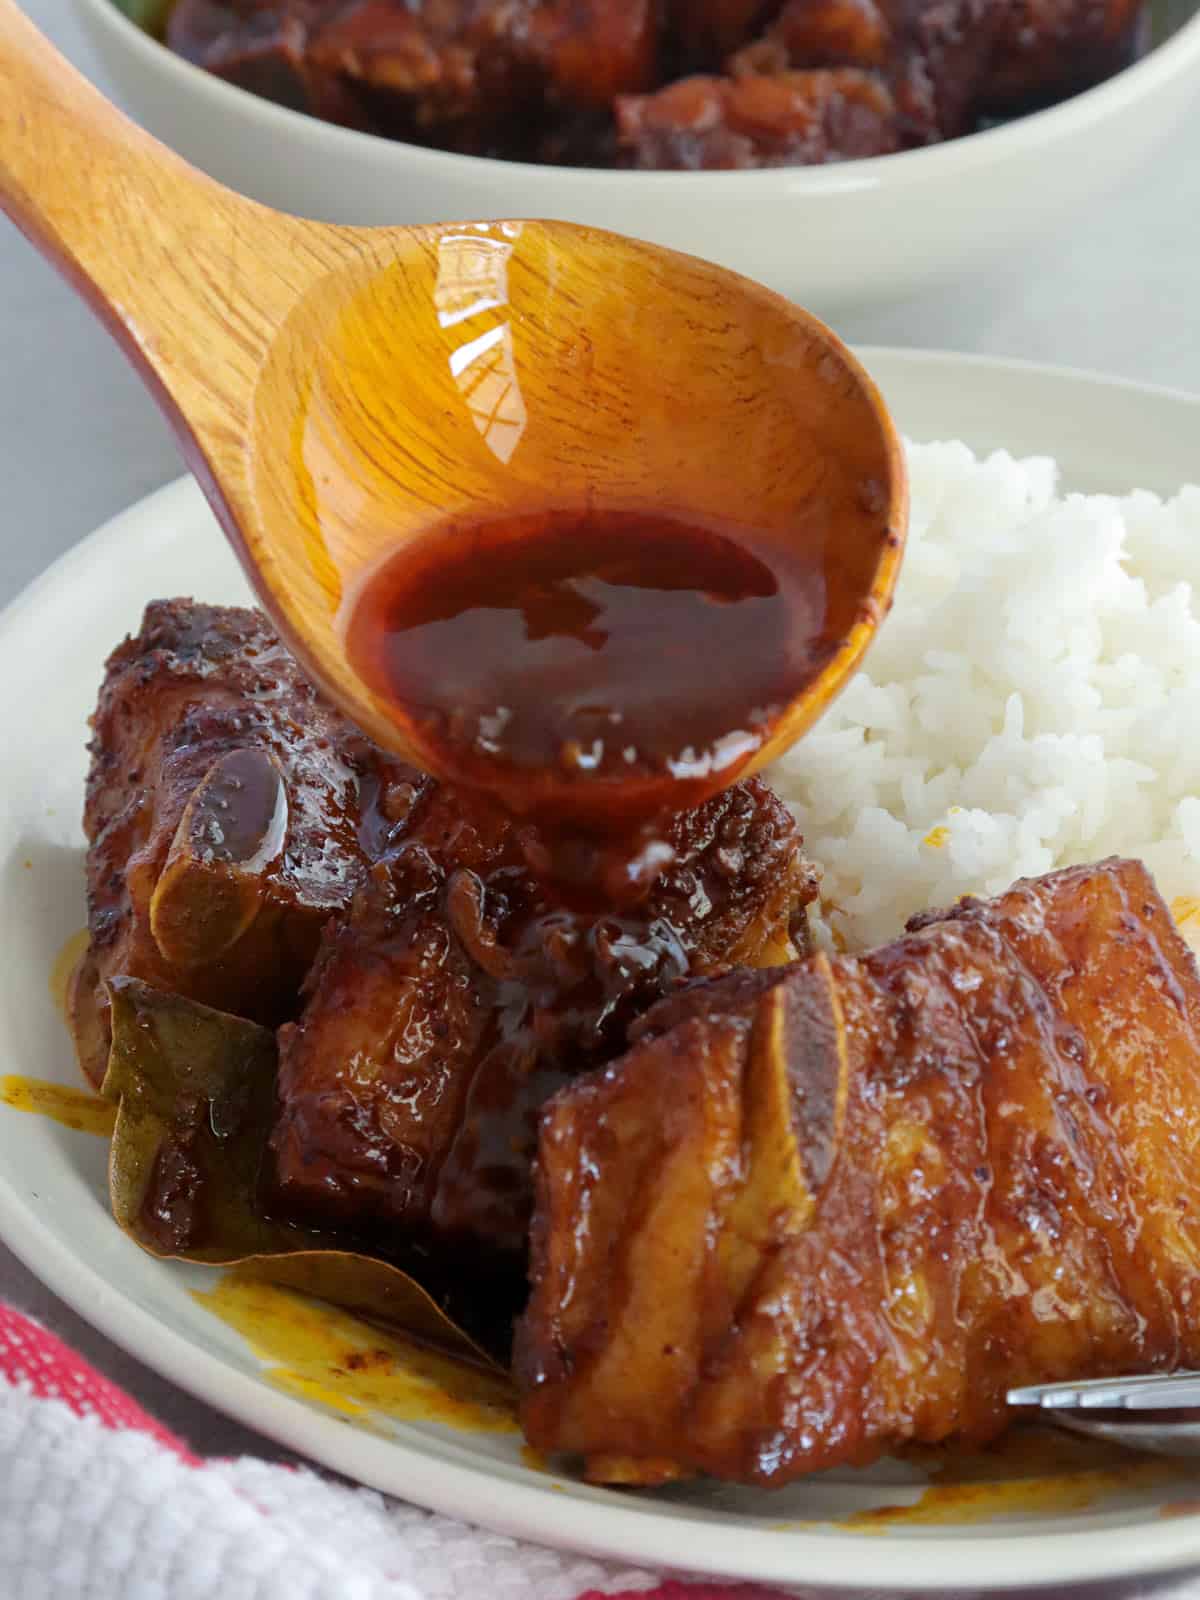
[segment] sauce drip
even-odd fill
[[[491,793],[511,811],[531,817],[544,831],[530,859],[547,876],[583,884],[603,875],[593,838],[624,835],[624,875],[635,886],[651,880],[667,861],[651,825],[657,816],[696,803],[732,782],[764,743],[782,711],[833,655],[837,640],[827,636],[824,570],[777,543],[740,528],[695,526],[654,512],[552,512],[446,525],[403,548],[367,581],[350,616],[346,644],[352,664],[457,781]],[[565,819],[571,834],[552,837]]]
[[[11,1074],[0,1077],[0,1102],[17,1111],[42,1115],[74,1130],[110,1137],[113,1130],[117,1109],[115,1104],[87,1092],[47,1081]]]

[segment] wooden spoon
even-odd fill
[[[330,226],[278,214],[211,181],[129,122],[56,53],[10,0],[0,0],[0,205],[87,299],[131,358],[176,429],[188,462],[274,620],[311,675],[373,737],[432,771],[439,761],[402,709],[373,693],[347,662],[343,633],[349,604],[380,561],[448,515],[547,508],[666,509],[683,518],[753,525],[762,535],[806,547],[824,567],[830,616],[844,645],[783,712],[751,764],[759,767],[797,739],[849,677],[890,602],[906,528],[907,492],[901,449],[878,392],[846,348],[814,317],[759,286],[705,262],[599,231],[555,222],[502,221],[369,229]]]

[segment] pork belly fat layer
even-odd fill
[[[1194,960],[1143,866],[1115,860],[1020,883],[1004,896],[916,919],[906,937],[861,958],[814,958],[784,971],[705,984],[645,1017],[642,1038],[621,1061],[559,1093],[543,1114],[537,1167],[531,1302],[518,1331],[516,1361],[526,1433],[538,1448],[585,1454],[594,1477],[662,1479],[668,1468],[775,1486],[822,1467],[865,1464],[908,1441],[987,1440],[1008,1425],[1003,1395],[1012,1385],[1200,1362],[1200,985]]]

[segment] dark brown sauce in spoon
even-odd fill
[[[655,823],[731,784],[763,744],[784,707],[826,666],[838,643],[826,633],[825,575],[820,567],[745,528],[695,525],[655,513],[576,511],[447,524],[405,547],[367,581],[350,616],[346,642],[350,661],[368,685],[406,719],[420,745],[435,750],[441,770],[530,820],[529,863],[580,899],[612,904],[636,897],[671,859]]]

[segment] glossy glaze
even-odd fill
[[[1012,1423],[1004,1393],[1014,1384],[1197,1364],[1200,1291],[1200,1084],[1200,974],[1147,872],[1138,862],[1113,861],[1020,883],[1001,897],[915,918],[906,937],[861,957],[818,958],[786,972],[725,979],[664,1003],[661,1033],[647,1013],[641,1043],[616,1066],[559,1094],[542,1128],[531,1307],[519,1331],[516,1360],[527,1432],[536,1446],[597,1454],[596,1476],[613,1456],[643,1457],[768,1485],[828,1466],[867,1463],[910,1441],[986,1441]]]
[[[108,1044],[105,978],[117,974],[142,978],[155,986],[272,1025],[295,1013],[299,985],[314,956],[322,927],[331,914],[342,911],[424,777],[374,746],[312,688],[265,619],[256,612],[164,601],[148,607],[138,633],[113,650],[95,711],[84,825],[91,846],[88,857],[89,946],[72,984],[72,1021],[83,1066],[96,1084],[103,1076]]]
[[[1015,7],[993,0],[939,6],[925,0],[676,0],[664,6],[644,0],[459,0],[418,8],[377,0],[332,11],[291,0],[177,0],[165,34],[172,48],[230,82],[337,124],[456,151],[562,164],[740,168],[827,162],[907,148],[965,133],[986,113],[1042,104],[1109,76],[1136,54],[1140,0],[1114,0],[1082,6],[1067,0],[1028,0]],[[848,68],[887,103],[882,136],[865,139],[852,113],[829,118],[821,90],[829,68]],[[685,104],[698,73],[726,75],[702,82],[765,85],[756,116],[726,120],[710,104]],[[674,96],[674,141],[642,139],[627,110],[655,87],[658,101]],[[796,103],[776,139],[770,96],[788,68],[794,69]]]
[[[511,1271],[524,1253],[538,1115],[546,1098],[570,1078],[621,1052],[633,1019],[680,979],[742,960],[755,964],[781,960],[806,944],[806,906],[816,887],[790,816],[760,780],[749,780],[670,820],[664,832],[673,858],[641,901],[623,911],[584,912],[566,908],[529,870],[520,827],[446,786],[433,786],[413,810],[388,857],[371,873],[346,922],[328,936],[300,1022],[280,1033],[280,1115],[271,1143],[280,1204],[289,1214],[415,1230],[460,1248],[487,1246],[487,1259]]]
[[[792,817],[759,779],[735,784],[703,805],[658,822],[665,853],[631,905],[569,906],[530,864],[538,840],[488,802],[417,773],[354,730],[306,680],[265,619],[255,613],[179,601],[149,606],[140,631],[112,654],[96,711],[87,810],[91,943],[75,983],[71,1020],[84,1064],[105,1063],[109,1046],[106,980],[119,974],[252,1021],[298,1020],[279,1034],[278,1105],[260,1197],[274,1219],[345,1227],[386,1254],[402,1242],[488,1248],[499,1307],[483,1332],[502,1348],[519,1295],[537,1118],[544,1099],[571,1076],[622,1051],[630,1022],[681,978],[732,963],[782,961],[807,946],[806,909],[816,885]],[[160,1245],[186,1213],[190,1174],[163,1156]],[[431,1286],[463,1303],[457,1255],[428,1263]]]

